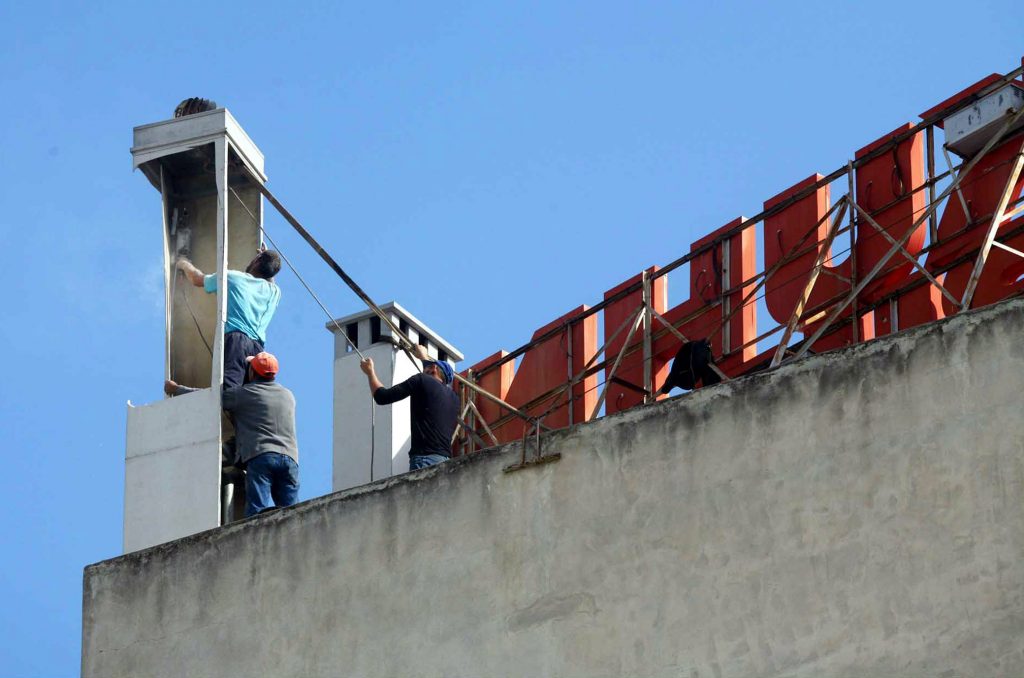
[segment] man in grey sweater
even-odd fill
[[[298,471],[298,451],[295,432],[295,400],[291,391],[276,382],[276,376],[279,370],[278,361],[272,354],[263,352],[249,357],[245,383],[222,391],[222,408],[233,416],[237,443],[238,464],[246,470],[246,517],[277,507],[286,507],[296,504],[299,486]],[[174,396],[194,390],[167,380],[164,390]]]

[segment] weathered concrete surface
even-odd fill
[[[287,510],[88,567],[85,574],[83,672],[85,678],[128,676],[738,676],[1024,676],[1024,421],[1020,418],[1024,346],[1024,302],[1014,301],[610,418],[547,438],[546,450],[562,452],[562,461],[510,474],[501,471],[519,455],[517,445],[320,499]]]

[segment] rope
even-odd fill
[[[191,306],[186,290],[183,286],[181,289],[182,295],[181,295],[185,302],[186,307],[194,322],[197,331],[204,344],[210,353],[211,357],[214,355],[210,344],[207,340],[201,328],[200,324],[194,311]],[[178,273],[176,270],[175,275],[175,280],[177,279]]]
[[[349,337],[320,299],[282,250],[237,193],[234,188],[229,186],[229,190],[246,212],[260,231],[267,239],[302,285],[344,338],[348,345],[359,355],[360,359],[365,359],[364,355]]]

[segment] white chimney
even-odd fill
[[[241,269],[252,259],[261,241],[262,201],[256,182],[265,182],[263,155],[226,109],[220,108],[134,128],[133,167],[141,170],[161,195],[161,218],[145,226],[153,232],[154,253],[162,240],[165,292],[165,377],[201,390],[137,407],[128,403],[125,465],[124,552],[134,551],[219,526],[226,511],[222,512],[221,443],[223,436],[220,397],[223,374],[223,327],[226,316],[226,268]],[[209,296],[176,274],[175,259],[183,250],[202,271],[219,274],[218,294]],[[154,390],[163,388],[154,369]]]
[[[326,325],[335,337],[334,382],[333,467],[333,491],[339,491],[407,471],[410,445],[410,412],[408,399],[386,406],[378,406],[373,401],[364,375],[359,366],[360,359],[342,333],[348,336],[365,356],[373,359],[378,377],[385,386],[392,386],[415,374],[419,369],[392,340],[391,329],[370,310],[334,320]],[[463,359],[461,352],[439,336],[395,301],[380,306],[393,322],[414,342],[423,345],[433,359],[444,360],[453,365]]]

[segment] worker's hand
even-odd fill
[[[432,360],[429,355],[425,346],[419,344],[415,344],[412,351],[417,358],[423,361],[428,361]]]
[[[360,360],[360,369],[368,376],[374,375],[374,363],[372,359],[368,357]]]
[[[174,381],[169,379],[165,381],[164,388],[164,392],[168,395],[174,396],[176,393],[179,385]]]
[[[183,256],[179,256],[176,261],[175,265],[177,269],[185,271],[192,266],[191,262],[188,258]]]

